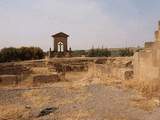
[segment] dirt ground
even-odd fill
[[[83,72],[81,73],[76,72],[66,74],[67,81],[55,83],[56,84],[50,84],[32,88],[25,87],[19,88],[0,88],[0,120],[160,120],[160,108],[158,108],[158,103],[154,100],[148,100],[139,93],[134,90],[130,89],[125,89],[120,83],[120,81],[118,81],[113,84],[108,84],[107,80],[102,81],[100,76],[94,75],[97,73],[90,72],[86,73]],[[39,113],[44,109],[49,107],[53,107],[57,109],[49,114],[39,117]]]

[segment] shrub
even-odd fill
[[[27,47],[15,48],[11,47],[9,48],[3,48],[0,52],[0,62],[9,62],[14,61],[27,60],[38,59],[42,59],[44,57],[44,53],[42,49],[38,47]]]
[[[118,52],[120,52],[120,56],[124,57],[127,56],[133,56],[134,55],[134,51],[128,48],[124,48],[126,49],[122,49]]]
[[[81,57],[82,55],[86,55],[88,53],[84,50],[74,50],[76,51],[72,51],[73,58],[74,57]]]
[[[16,48],[11,47],[9,48],[3,48],[1,51],[1,61],[4,62],[9,62],[15,60],[19,59],[18,58],[18,52]]]
[[[106,48],[107,49],[93,49],[92,47],[92,49],[88,51],[88,56],[91,57],[107,57],[111,56],[111,52]]]

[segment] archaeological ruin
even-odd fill
[[[51,51],[51,55],[50,58],[48,58],[41,60],[36,60],[19,62],[3,63],[0,64],[0,84],[3,85],[16,85],[28,80],[32,82],[32,84],[53,83],[65,80],[65,74],[71,72],[85,72],[87,73],[91,67],[91,66],[95,65],[96,66],[95,71],[100,70],[100,73],[105,73],[108,77],[113,78],[120,80],[129,80],[133,79],[140,80],[159,80],[160,78],[160,62],[159,64],[160,56],[160,21],[159,23],[158,29],[155,33],[155,41],[153,42],[146,42],[145,45],[144,49],[140,50],[139,51],[135,53],[133,57],[99,57],[101,58],[96,57],[90,58],[92,57],[70,58],[66,58],[67,54],[69,56],[70,51],[68,49],[68,39],[69,35],[66,34],[61,32],[56,34],[52,36],[54,39],[54,51]],[[63,57],[61,58],[55,58],[57,57]]]
[[[61,81],[65,81],[65,73],[70,72],[79,72],[88,71],[89,64],[93,62],[95,60],[93,59],[85,58],[79,59],[67,58],[69,59],[63,58],[55,58],[51,59],[38,60],[19,62],[5,63],[1,63],[0,66],[0,85],[17,85],[22,83],[29,82],[33,85],[41,84],[46,83],[53,83]]]
[[[136,52],[134,56],[134,78],[138,80],[159,80],[160,78],[160,61],[159,63],[160,59],[160,23],[159,21],[158,29],[159,30],[155,31],[155,41],[153,42],[146,42],[145,45],[144,49],[139,51],[140,52]]]

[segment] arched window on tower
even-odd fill
[[[58,45],[58,52],[64,52],[64,44],[61,42],[59,42]]]

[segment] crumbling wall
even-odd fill
[[[119,80],[128,80],[133,79],[133,66],[132,61],[133,63],[133,58],[131,57],[112,57],[114,58],[109,58],[103,63],[105,64],[99,64],[98,62],[97,67],[97,69],[101,71],[100,72],[104,73],[105,74],[109,77],[111,78],[115,78]]]
[[[112,68],[110,68],[111,70],[111,76],[118,79],[123,80],[129,80],[133,78],[133,66],[132,61],[133,63],[132,59],[133,61],[132,57],[126,57],[122,58],[116,58],[112,63],[110,67]]]
[[[128,80],[133,79],[133,69],[127,68],[113,68],[111,74],[112,77],[122,80]]]
[[[6,63],[0,64],[0,75],[12,75],[18,77],[18,79],[21,79],[16,83],[20,84],[19,83],[25,84],[28,81],[30,81],[34,83],[52,83],[56,82],[60,80],[65,80],[65,73],[68,72],[79,72],[88,71],[89,65],[91,63],[97,61],[98,64],[103,63],[105,58],[55,58],[53,59],[35,60],[30,61],[16,62],[10,63]],[[10,80],[7,80],[12,82],[9,82],[15,84],[14,81],[16,81],[14,77],[12,81],[10,76],[9,78]],[[3,77],[2,81],[3,83],[3,79],[4,79]],[[7,77],[4,78],[8,79]]]
[[[160,60],[159,58],[159,54],[158,56],[157,51],[155,52],[152,48],[150,49],[145,49],[142,51],[135,53],[134,58],[134,78],[138,80],[154,80],[159,79],[160,76],[159,71],[160,73],[159,69],[160,71],[160,66],[158,65],[159,63],[158,61]],[[155,47],[154,45],[153,48]],[[155,44],[157,44],[156,42]]]
[[[60,80],[65,80],[65,72],[77,71],[79,72],[88,70],[88,62],[93,61],[93,59],[90,60],[86,59],[65,59],[61,58],[59,59],[40,60],[25,61],[23,62],[18,62],[6,63],[0,64],[0,74],[1,80],[0,85],[6,85],[13,84],[13,85],[21,83],[23,84],[23,82],[30,81],[34,83],[32,84],[43,83],[54,83]]]
[[[160,61],[159,63],[160,59],[160,43],[159,39],[160,39],[159,37],[160,29],[159,30],[155,32],[155,38],[156,38],[155,42],[146,42],[145,45],[144,50],[142,50],[138,52],[135,53],[134,58],[134,78],[137,80],[160,80]]]

